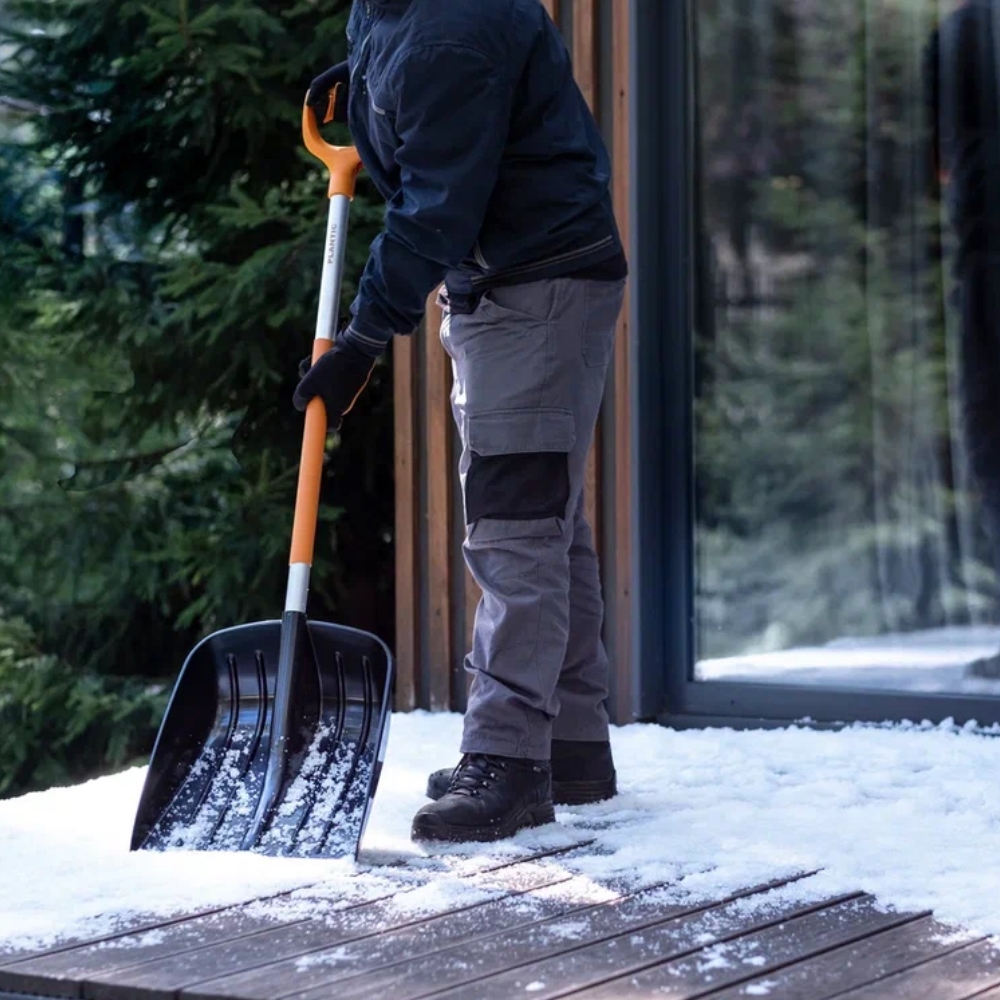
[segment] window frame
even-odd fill
[[[825,728],[855,723],[911,722],[1000,724],[1000,697],[948,694],[931,695],[855,688],[695,680],[695,575],[693,361],[697,260],[693,238],[697,204],[695,29],[693,0],[632,0],[631,139],[632,292],[631,297],[635,394],[633,438],[636,450],[637,562],[634,582],[638,590],[636,662],[636,715],[675,727],[720,726],[764,728],[795,722]]]

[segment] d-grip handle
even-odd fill
[[[354,197],[356,177],[361,168],[361,160],[355,147],[351,146],[340,147],[329,144],[321,136],[315,114],[308,103],[304,103],[302,113],[302,131],[306,148],[327,167],[330,175],[328,197],[342,195],[350,199]],[[336,87],[332,93],[336,93]]]

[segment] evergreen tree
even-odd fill
[[[348,0],[284,3],[267,0],[150,0],[5,0],[0,87],[7,113],[0,131],[0,615],[22,616],[38,635],[42,651],[91,671],[172,679],[184,653],[207,631],[281,612],[302,421],[290,404],[298,361],[309,352],[317,299],[326,206],[324,168],[303,149],[300,130],[302,99],[313,75],[344,56]],[[392,444],[388,364],[383,365],[328,454],[310,614],[372,629],[392,641]],[[382,212],[363,173],[352,212],[343,308],[349,303]],[[331,128],[330,142],[350,142],[346,129]]]

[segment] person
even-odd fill
[[[349,315],[329,351],[304,372],[293,401],[300,410],[318,394],[335,426],[349,412],[393,336],[413,334],[435,289],[442,312],[440,339],[453,364],[451,404],[462,447],[458,466],[465,526],[463,558],[482,591],[465,666],[471,678],[458,765],[429,776],[428,802],[414,817],[411,834],[416,841],[493,841],[554,819],[554,804],[596,801],[617,794],[617,775],[609,741],[608,656],[602,641],[603,607],[598,560],[583,504],[584,470],[603,396],[628,274],[627,260],[611,203],[609,154],[575,79],[564,40],[538,0],[354,0],[347,27],[348,58],[314,78],[306,100],[324,120],[346,121],[364,168],[386,202],[384,225],[371,248]]]
[[[954,281],[952,300],[959,314],[959,365],[962,426],[972,477],[978,488],[983,526],[990,545],[994,570],[1000,577],[1000,414],[996,405],[1000,395],[1000,99],[1000,77],[996,46],[1000,16],[995,0],[960,0],[932,33],[924,53],[925,98],[930,130],[934,172],[944,187],[955,245],[951,268]],[[979,677],[1000,678],[1000,652],[970,663],[966,672]]]

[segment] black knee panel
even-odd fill
[[[570,494],[568,454],[564,452],[541,452],[491,455],[480,455],[473,450],[465,484],[466,517],[469,525],[484,517],[497,520],[541,520],[553,517],[565,517]]]

